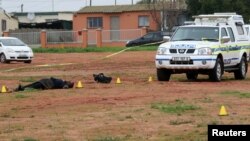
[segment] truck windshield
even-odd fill
[[[217,27],[180,27],[175,33],[172,38],[171,40],[174,41],[205,41],[218,42],[219,40],[219,28]]]
[[[1,41],[3,45],[6,46],[24,46],[25,45],[21,40],[17,39],[0,39],[0,43]]]

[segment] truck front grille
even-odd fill
[[[177,54],[177,50],[179,54],[193,54],[195,51],[195,49],[171,49],[169,50],[171,54]]]

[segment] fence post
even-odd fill
[[[9,37],[9,32],[8,31],[4,31],[3,33],[3,37]]]
[[[96,30],[97,42],[97,47],[102,47],[102,30],[103,29],[99,28]]]
[[[42,30],[40,34],[41,34],[40,37],[41,42],[41,46],[42,48],[46,48],[47,44],[47,37],[46,30]]]
[[[82,32],[82,47],[85,48],[88,46],[88,30],[87,29],[83,29]]]
[[[141,30],[141,36],[145,35],[146,33],[147,35],[147,27],[142,27]]]

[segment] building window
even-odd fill
[[[88,24],[88,28],[98,28],[103,27],[103,21],[102,17],[88,17],[87,20]]]
[[[149,16],[139,16],[139,27],[144,27],[147,26],[145,27],[149,26]]]
[[[2,26],[2,31],[6,31],[7,29],[7,27],[6,20],[2,20],[1,22]]]

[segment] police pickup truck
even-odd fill
[[[218,82],[222,80],[222,76],[224,72],[229,72],[234,74],[235,79],[241,80],[246,78],[247,71],[248,67],[248,62],[250,58],[250,41],[247,35],[247,33],[242,16],[235,13],[216,13],[208,15],[202,15],[194,16],[195,20],[193,25],[180,26],[175,32],[172,37],[164,37],[167,42],[160,45],[157,51],[155,62],[157,70],[157,77],[159,81],[169,81],[172,74],[185,73],[188,80],[196,80],[199,74],[203,74],[208,75],[210,80]]]

